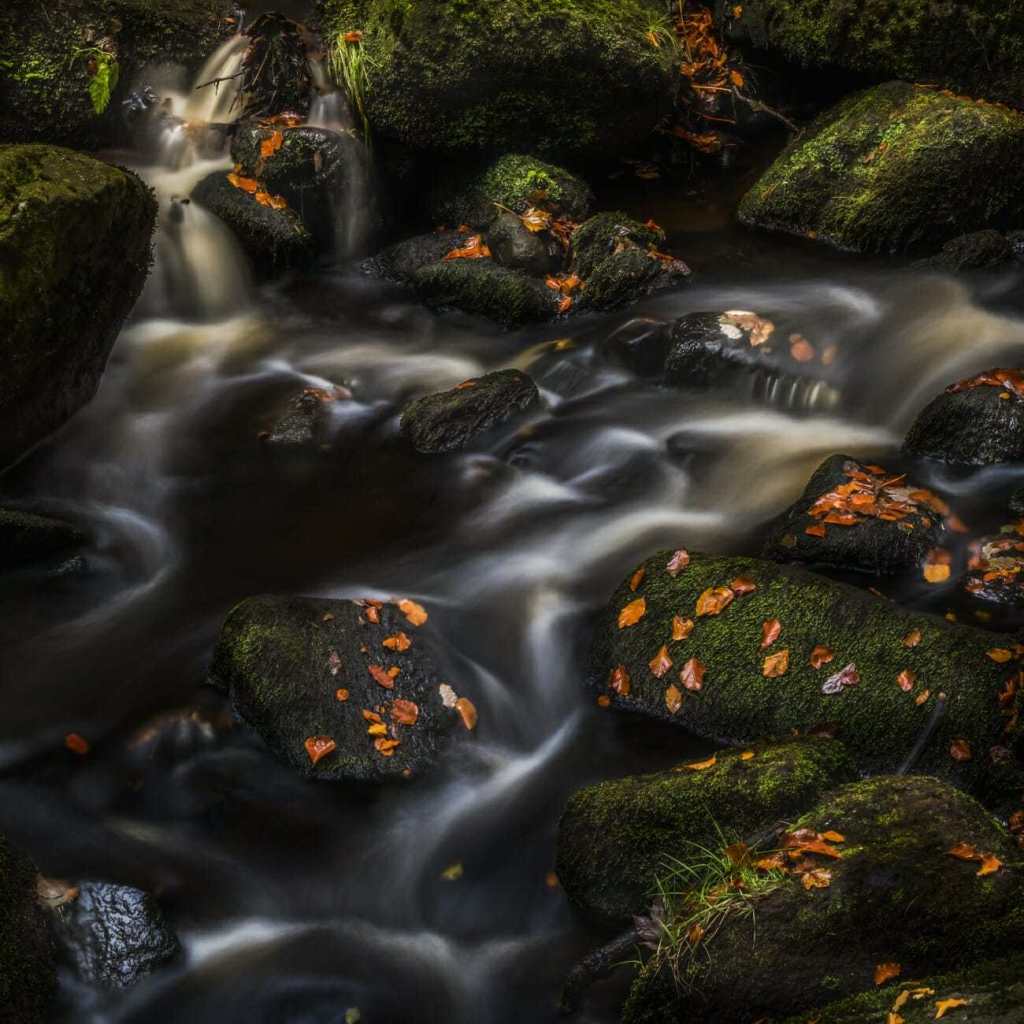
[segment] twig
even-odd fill
[[[747,104],[755,113],[762,112],[779,120],[793,131],[798,131],[798,126],[779,111],[762,102],[746,96],[733,87],[731,91],[734,93],[735,98]]]
[[[570,1015],[578,1011],[586,993],[594,983],[607,977],[622,963],[624,958],[642,941],[637,929],[633,927],[618,936],[605,945],[593,951],[585,957],[570,971],[562,991],[560,1003],[560,1012],[564,1015]]]
[[[896,773],[898,775],[905,775],[909,773],[920,758],[935,732],[944,714],[946,702],[946,697],[945,693],[940,693],[930,716],[914,746]]]
[[[195,89],[197,91],[210,85],[216,85],[222,82],[234,80],[244,74],[244,70],[240,70],[232,75],[215,78],[196,86]]]

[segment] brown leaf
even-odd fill
[[[704,677],[706,669],[703,663],[695,657],[692,657],[684,664],[680,674],[680,679],[685,689],[691,691],[699,691],[702,687]]]
[[[381,665],[371,664],[368,668],[369,673],[378,684],[382,687],[389,690],[394,688],[394,684],[393,677]]]
[[[408,700],[401,699],[397,699],[392,702],[391,709],[391,716],[394,721],[400,724],[410,726],[415,725],[419,716],[419,708],[416,703]]]
[[[924,704],[928,700],[930,696],[930,689],[926,689],[919,694],[915,699],[915,704],[919,706]]]
[[[606,694],[600,694],[596,700],[597,705],[602,708],[607,708],[611,706],[611,698]]]
[[[284,135],[282,131],[278,130],[274,130],[269,137],[262,139],[260,146],[260,155],[263,160],[267,159],[271,157],[280,149],[284,142]]]
[[[420,626],[428,620],[428,614],[422,605],[409,599],[401,599],[396,603],[399,609],[410,623],[414,626]]]
[[[825,645],[816,645],[812,650],[810,656],[810,664],[812,668],[818,669],[831,662],[834,658],[834,654],[832,650]]]
[[[684,619],[678,615],[674,615],[672,625],[672,641],[678,641],[683,640],[690,636],[694,628],[695,624],[692,619]]]
[[[757,590],[757,586],[755,582],[745,577],[739,577],[730,582],[730,588],[736,596],[742,596],[753,592]]]
[[[322,759],[328,755],[336,749],[336,743],[330,736],[317,736],[307,738],[304,743],[307,754],[312,764],[315,765]]]
[[[999,648],[993,648],[986,652],[987,656],[996,663],[1004,663],[1009,661],[1012,657],[1012,653],[1010,650]]]
[[[688,553],[685,549],[680,549],[675,551],[666,566],[666,571],[674,578],[690,563],[690,557]]]
[[[781,622],[776,618],[764,621],[762,625],[762,637],[760,645],[762,650],[770,646],[775,643],[781,634],[782,628]]]
[[[916,682],[916,676],[914,672],[908,669],[903,669],[897,677],[897,683],[901,690],[905,692],[910,692],[913,688]]]
[[[379,714],[369,709],[361,709],[362,718],[363,717],[365,721],[372,723],[381,724],[383,720]]]
[[[622,608],[618,616],[618,627],[620,630],[634,625],[640,621],[646,613],[646,599],[642,597],[632,601]]]
[[[767,656],[764,660],[762,669],[762,673],[765,678],[773,678],[780,677],[786,673],[788,669],[789,655],[789,650],[787,649],[781,651]]]
[[[610,689],[620,696],[624,697],[629,695],[631,688],[631,681],[628,673],[624,666],[620,664],[613,669],[610,675],[608,684]]]
[[[919,645],[922,639],[922,632],[918,629],[914,629],[905,635],[902,640],[902,644],[908,648],[913,648]]]
[[[891,962],[877,964],[874,970],[874,984],[879,987],[892,979],[899,976],[902,972],[902,967],[899,963]]]
[[[361,43],[363,36],[363,32],[356,30],[345,32],[343,36],[343,41],[347,44],[351,45]]]
[[[227,174],[227,179],[234,187],[251,195],[255,194],[259,189],[259,183],[254,179],[241,176],[234,172]]]
[[[552,219],[552,214],[545,210],[530,206],[520,218],[523,225],[532,233],[537,233],[546,229],[550,226]]]
[[[78,755],[83,755],[88,754],[91,748],[89,742],[79,734],[75,732],[67,733],[64,739],[64,746],[70,751]]]
[[[477,234],[467,239],[464,245],[450,251],[443,257],[443,261],[450,261],[458,259],[476,259],[487,258],[491,257],[491,251],[483,240],[481,235]]]
[[[934,1019],[937,1020],[942,1019],[949,1010],[964,1006],[969,1004],[969,1000],[964,998],[950,998],[936,1001],[936,1013]]]
[[[973,754],[969,741],[964,738],[957,738],[951,742],[949,751],[951,758],[959,762],[967,762],[972,760]]]
[[[696,613],[697,617],[718,615],[734,600],[735,594],[729,587],[719,586],[706,589],[700,596],[696,604]]]
[[[666,645],[662,645],[659,651],[649,663],[650,670],[656,678],[661,678],[671,669],[673,662],[668,653]]]
[[[703,771],[709,769],[717,764],[717,757],[713,755],[709,758],[701,761],[684,764],[673,770],[676,771]]]
[[[408,635],[401,631],[397,633],[386,637],[381,643],[384,647],[393,651],[403,652],[411,647],[412,642]]]
[[[400,741],[396,739],[391,739],[383,737],[379,737],[374,740],[374,747],[382,756],[387,757],[393,756],[396,748],[400,745]]]
[[[965,842],[960,842],[948,851],[949,855],[960,860],[971,861],[981,861],[981,856],[973,845]]]
[[[460,697],[456,702],[455,707],[460,717],[465,728],[469,731],[473,731],[476,727],[478,718],[477,711],[474,705],[468,698]]]
[[[981,860],[981,866],[977,872],[977,876],[984,876],[998,872],[1003,866],[1002,862],[998,857],[993,854],[983,854]]]
[[[681,691],[673,684],[666,689],[664,696],[665,706],[670,714],[676,714],[681,708],[683,704],[683,696]]]
[[[823,538],[827,536],[827,529],[825,525],[821,524],[816,524],[805,528],[804,533],[808,535]]]
[[[342,702],[348,701],[350,695],[348,689],[344,688],[340,688],[335,691],[335,697],[337,701]]]
[[[801,876],[801,880],[803,887],[807,890],[819,888],[828,888],[831,884],[832,878],[832,874],[830,870],[826,868],[815,868],[804,872]]]
[[[636,592],[645,577],[645,571],[644,567],[639,567],[633,574],[630,580],[629,587],[632,592]]]

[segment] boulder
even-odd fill
[[[958,464],[985,465],[1024,460],[1024,371],[1013,369],[993,369],[949,386],[919,413],[907,434],[903,447],[906,453]]]
[[[618,253],[635,249],[649,251],[664,243],[666,236],[661,228],[647,224],[642,224],[622,211],[604,211],[585,220],[574,230],[571,240],[572,268],[581,278],[589,279],[603,262]]]
[[[86,543],[88,539],[85,533],[67,522],[14,509],[0,508],[0,571],[47,560],[65,555]]]
[[[1008,236],[992,228],[956,237],[945,243],[937,254],[918,262],[917,266],[922,269],[935,270],[954,273],[966,270],[989,269],[1007,265],[1017,257],[1014,241]]]
[[[556,869],[561,884],[571,902],[589,916],[605,923],[627,924],[633,916],[647,912],[657,893],[657,881],[674,860],[685,860],[698,848],[712,848],[746,838],[809,810],[826,791],[857,778],[853,764],[839,741],[811,737],[777,745],[718,753],[716,765],[704,771],[677,770],[611,780],[583,788],[572,795],[559,824]]]
[[[715,18],[730,40],[747,43],[812,68],[832,68],[880,79],[902,78],[911,81],[941,84],[957,92],[1018,105],[1024,90],[1024,17],[1016,6],[997,0],[955,0],[937,5],[927,0],[905,0],[897,5],[888,0],[825,0],[812,6],[792,0],[748,0],[739,6],[728,0],[714,0]]]
[[[262,204],[244,190],[233,186],[224,172],[216,171],[202,179],[193,190],[191,198],[222,220],[233,233],[250,259],[255,274],[259,277],[268,278],[287,271],[308,269],[316,260],[317,243],[302,218],[291,207],[276,209]]]
[[[156,204],[149,189],[135,175],[63,148],[39,145],[0,146],[0,320],[4,325],[2,344],[7,366],[0,392],[0,468],[10,464],[59,427],[94,395],[116,336],[141,291],[150,263],[150,242],[156,218]]]
[[[1019,747],[1019,732],[1012,714],[1023,698],[1006,683],[1016,672],[988,654],[1008,647],[1005,636],[904,609],[864,591],[790,567],[745,557],[719,557],[662,551],[646,561],[622,583],[598,618],[592,651],[591,684],[617,708],[659,717],[706,739],[740,744],[766,737],[782,737],[828,723],[864,771],[896,771],[913,751],[917,768],[954,779],[966,787],[981,785],[990,769],[990,749],[995,746]]]
[[[639,317],[630,320],[614,330],[604,341],[603,348],[606,354],[640,377],[652,378],[660,376],[663,372],[671,343],[671,323],[647,317]]]
[[[178,64],[192,75],[237,27],[232,0],[90,0],[42,4],[10,0],[0,8],[0,140],[22,142],[38,140],[89,149],[111,144],[118,137],[123,105],[149,65]]]
[[[944,520],[950,509],[936,494],[909,481],[905,474],[890,471],[878,465],[864,465],[846,455],[832,455],[814,473],[801,497],[773,523],[762,555],[779,562],[797,562],[882,575],[919,569],[930,552],[941,544],[945,533]]]
[[[788,1016],[844,996],[876,988],[875,973],[879,965],[896,964],[908,980],[996,956],[1011,948],[1024,922],[1024,877],[1012,839],[977,802],[939,780],[924,776],[884,776],[844,786],[795,823],[782,841],[781,870],[760,871],[750,863],[740,881],[747,894],[709,904],[699,886],[668,909],[669,926],[679,938],[650,959],[635,982],[623,1014],[623,1024],[714,1021],[729,1024]],[[705,924],[695,946],[687,938],[686,922],[696,913]]]
[[[347,388],[335,386],[330,388],[308,387],[287,401],[283,412],[275,421],[271,429],[260,437],[266,444],[273,447],[290,449],[305,448],[315,450],[328,441],[332,410],[337,402],[351,399],[351,393]]]
[[[743,224],[815,238],[842,249],[860,252],[896,252],[916,245],[936,247],[959,235],[989,227],[1021,224],[1024,214],[1024,113],[903,82],[889,82],[850,96],[826,112],[793,141],[741,201],[738,213]]]
[[[507,212],[499,212],[487,229],[486,240],[495,260],[502,265],[525,273],[534,277],[544,277],[549,274],[555,274],[561,269],[565,256],[562,246],[548,231],[534,232],[528,229],[518,215]]]
[[[413,5],[398,0],[318,0],[317,11],[322,34],[329,46],[344,48],[344,34],[361,31],[360,62],[365,71],[364,104],[373,132],[420,150],[460,156],[482,150],[594,156],[603,159],[634,150],[671,106],[675,70],[672,47],[653,47],[644,34],[665,15],[660,0],[554,0],[541,6],[530,0],[505,0],[502,4],[472,0],[454,5],[444,0],[421,0]]]
[[[0,837],[0,1004],[3,1008],[4,1020],[10,1024],[42,1024],[49,1019],[48,1006],[56,989],[56,975],[53,950],[44,910],[36,897],[36,872],[29,860]]]
[[[211,671],[211,681],[228,691],[237,714],[261,736],[272,752],[302,775],[314,779],[378,782],[421,774],[437,763],[448,734],[460,718],[434,659],[429,635],[412,624],[419,606],[411,606],[408,615],[393,605],[296,597],[263,596],[246,599],[231,611],[222,628]]]
[[[373,276],[381,276],[405,283],[413,283],[417,270],[441,262],[448,253],[466,246],[473,236],[470,231],[438,230],[395,243],[363,264],[364,271]]]
[[[79,978],[87,984],[111,989],[128,988],[180,954],[180,942],[168,925],[159,906],[153,897],[135,888],[104,882],[86,881],[78,884],[78,895],[57,908],[54,913],[54,929],[57,939]]]
[[[401,416],[401,429],[418,452],[432,454],[461,450],[480,435],[539,405],[540,397],[536,385],[528,375],[516,369],[508,369],[494,372],[466,381],[452,389],[415,399],[406,406]]]

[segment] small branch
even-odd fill
[[[560,1012],[564,1015],[570,1015],[578,1011],[589,988],[596,982],[609,976],[641,942],[641,938],[636,928],[631,928],[603,946],[593,951],[581,960],[570,972],[563,988],[560,1003]]]
[[[232,75],[215,78],[196,86],[195,89],[197,91],[210,85],[218,85],[219,83],[233,80],[243,75],[244,71],[240,70]]]
[[[755,113],[762,112],[779,120],[794,132],[798,130],[798,126],[779,111],[762,102],[746,96],[733,87],[732,91],[735,98],[747,104]]]
[[[906,775],[912,770],[932,738],[944,714],[946,703],[946,695],[940,693],[930,716],[914,746],[898,770],[896,775]]]

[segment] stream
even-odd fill
[[[358,260],[368,254],[372,166],[354,146],[361,185],[337,210],[340,260],[306,276],[257,286],[227,228],[196,204],[179,202],[203,176],[230,163],[169,132],[155,161],[127,152],[109,158],[138,168],[162,201],[156,263],[135,313],[118,340],[96,399],[5,479],[7,501],[87,524],[96,538],[82,565],[62,575],[0,583],[4,709],[0,730],[0,828],[55,876],[112,878],[155,892],[182,938],[184,957],[127,992],[98,992],[62,976],[59,1019],[81,1024],[339,1022],[355,1007],[367,1024],[537,1024],[557,1020],[557,994],[571,965],[605,937],[574,917],[552,873],[557,820],[568,794],[590,781],[669,766],[712,749],[671,729],[602,711],[585,688],[590,617],[633,566],[658,548],[757,552],[764,523],[793,501],[820,460],[835,452],[891,461],[915,412],[949,382],[988,366],[1017,365],[1024,342],[1016,272],[968,281],[820,252],[808,243],[747,233],[732,223],[728,197],[680,197],[663,185],[613,186],[614,201],[669,231],[669,246],[695,269],[693,284],[620,312],[509,332],[462,315],[430,313],[401,287],[362,275]],[[220,624],[235,602],[257,593],[416,599],[428,608],[454,683],[474,695],[481,726],[433,774],[401,787],[372,789],[301,782],[232,717],[227,701],[204,683]],[[752,309],[840,354],[818,379],[796,383],[763,375],[727,389],[672,391],[637,380],[609,355],[608,339],[691,311]],[[543,410],[497,434],[487,449],[439,457],[418,456],[402,442],[397,417],[406,399],[512,365],[528,371],[542,391]],[[353,395],[332,405],[328,442],[317,450],[275,450],[260,439],[295,394],[338,384]],[[975,531],[992,500],[1024,482],[1018,471],[997,467],[968,474],[936,469],[922,481],[952,501]],[[213,122],[230,117],[230,91],[172,95],[182,117]],[[578,1022],[615,1022],[629,971],[594,989]],[[52,756],[73,729],[95,747],[87,760]],[[312,120],[345,128],[345,103],[324,96]],[[941,611],[923,582],[901,583],[900,601]],[[230,41],[200,74],[229,74],[241,45]]]

